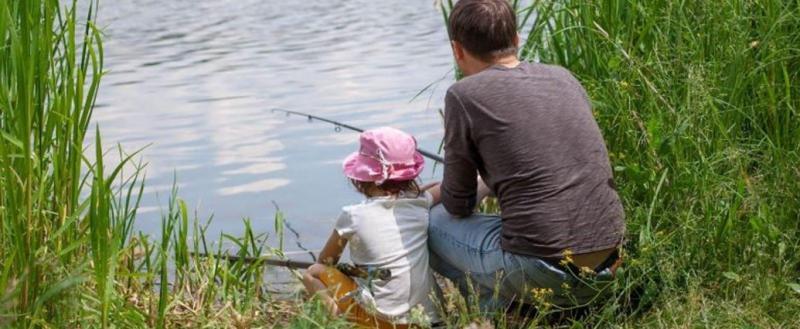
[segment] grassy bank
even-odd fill
[[[69,301],[78,293],[73,289],[87,279],[91,271],[87,268],[89,253],[104,247],[117,248],[98,230],[104,230],[107,237],[110,222],[117,217],[98,203],[108,201],[109,196],[99,183],[92,191],[91,202],[84,195],[90,182],[103,179],[103,173],[95,177],[95,169],[84,166],[83,145],[99,83],[102,53],[98,33],[92,26],[78,26],[74,6],[70,12],[60,12],[56,2],[27,1],[9,2],[0,3],[0,31],[3,43],[0,52],[0,131],[0,257],[4,265],[0,277],[0,293],[5,291],[3,317],[14,319],[24,317],[23,323],[31,324],[37,317],[52,317],[56,322],[67,314],[56,309],[72,312],[76,305]],[[107,272],[109,263],[98,263],[97,274]],[[99,292],[95,299],[104,299]]]
[[[92,137],[90,121],[103,73],[103,51],[101,34],[94,25],[98,2],[90,2],[86,11],[79,10],[76,2],[52,0],[0,1],[0,168],[0,327],[33,328],[68,328],[231,327],[241,328],[287,322],[290,308],[273,300],[263,285],[263,268],[260,264],[232,263],[218,259],[190,257],[189,251],[218,252],[211,240],[235,243],[241,256],[269,253],[262,236],[255,235],[246,221],[243,237],[219,236],[206,238],[204,226],[195,221],[175,191],[163,216],[160,242],[132,231],[143,186],[142,164],[135,161],[137,152],[127,153],[120,148],[104,148],[98,133]],[[109,168],[103,160],[116,157],[119,165]]]
[[[514,2],[525,31],[521,55],[524,59],[562,65],[570,69],[587,88],[608,147],[627,214],[628,264],[614,291],[616,298],[576,326],[685,327],[800,327],[800,236],[800,32],[800,2],[768,0],[750,1],[629,1],[625,0],[567,1],[536,1],[528,7]]]
[[[567,327],[799,327],[800,300],[800,116],[800,2],[770,0],[750,1],[536,1],[532,6],[516,4],[526,32],[522,58],[567,66],[585,84],[610,151],[627,214],[628,263],[612,289],[612,301],[593,306],[594,312]],[[244,236],[206,236],[203,221],[196,220],[174,190],[162,217],[162,239],[155,240],[132,231],[145,175],[135,153],[104,146],[89,124],[103,72],[102,36],[93,25],[97,3],[80,12],[74,2],[51,0],[0,1],[0,327],[32,328],[261,327],[327,328],[346,327],[341,321],[328,318],[317,302],[278,301],[265,287],[262,264],[191,257],[190,251],[220,252],[219,240],[235,244],[241,256],[281,253],[266,247],[265,237],[250,230],[247,222]],[[457,296],[447,295],[445,317],[452,328],[495,321],[498,327],[514,327],[505,317],[486,318]],[[102,160],[119,157],[121,164],[110,168]],[[557,310],[542,303],[545,313]]]

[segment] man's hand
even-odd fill
[[[488,196],[494,196],[493,192],[491,190],[486,184],[483,180],[482,177],[478,176],[477,185],[477,202],[479,205],[482,201],[482,200]]]

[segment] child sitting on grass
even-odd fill
[[[320,254],[317,264],[310,266],[304,276],[304,284],[308,292],[319,295],[333,314],[347,314],[349,320],[371,327],[405,327],[410,324],[422,324],[417,322],[421,317],[432,323],[437,322],[438,318],[431,297],[435,283],[428,256],[427,237],[429,209],[439,201],[431,194],[421,189],[415,181],[424,166],[424,159],[416,150],[416,142],[413,137],[397,129],[385,127],[363,132],[360,137],[360,150],[347,157],[343,164],[344,175],[350,179],[356,190],[365,196],[367,200],[355,205],[345,206],[335,225],[334,230]],[[350,256],[355,265],[366,270],[381,269],[390,271],[389,279],[372,278],[365,280],[348,278],[331,266],[336,264],[344,248],[349,242]]]

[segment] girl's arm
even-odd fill
[[[317,264],[311,265],[305,273],[303,277],[303,283],[309,293],[319,295],[323,302],[330,311],[332,315],[337,315],[340,311],[328,288],[320,278],[327,271],[326,266],[331,266],[337,263],[348,240],[341,238],[336,230],[334,230],[317,258]]]
[[[342,253],[347,243],[347,240],[341,237],[336,230],[334,230],[320,253],[318,257],[317,262],[322,264],[329,265],[333,265],[337,264]]]
[[[432,206],[438,205],[441,201],[441,182],[434,182],[425,185],[420,188],[422,191],[426,191],[431,194],[433,198],[433,202]],[[486,184],[480,176],[478,176],[477,183],[476,199],[478,204],[485,198],[488,196],[494,196],[493,194]]]
[[[432,197],[432,201],[431,207],[435,206],[441,202],[441,187],[440,182],[432,182],[421,187],[420,189],[421,191],[430,193]]]

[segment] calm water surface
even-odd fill
[[[421,147],[436,151],[443,132],[438,110],[443,103],[443,93],[452,81],[450,52],[440,14],[430,0],[394,1],[349,0],[345,1],[318,0],[306,1],[248,0],[242,1],[131,0],[103,2],[99,18],[105,32],[105,66],[106,70],[94,118],[100,125],[106,146],[119,142],[128,151],[149,145],[142,154],[147,166],[147,185],[137,225],[145,233],[158,234],[161,206],[165,208],[175,174],[182,198],[204,219],[214,215],[209,234],[214,238],[222,231],[236,235],[242,231],[242,218],[250,218],[257,231],[271,234],[275,209],[272,202],[280,206],[290,225],[300,233],[300,240],[307,248],[320,248],[342,206],[361,201],[341,174],[340,161],[357,147],[357,135],[322,123],[307,123],[305,119],[272,113],[270,109],[277,107],[308,112],[364,127],[395,126],[416,135]],[[430,161],[423,180],[438,179]],[[426,85],[440,80],[439,84],[412,100]]]

